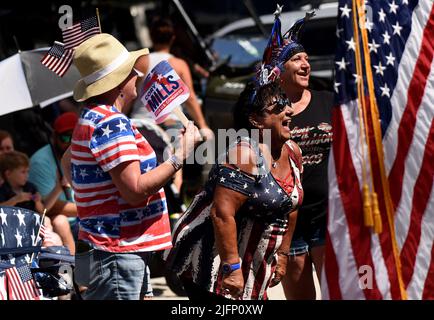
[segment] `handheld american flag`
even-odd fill
[[[155,66],[148,75],[144,82],[143,86],[140,92],[141,100],[145,106],[151,113],[157,123],[163,122],[172,111],[180,110],[177,107],[187,100],[190,94],[189,90],[185,83],[180,78],[167,61],[162,61]],[[178,117],[184,116],[181,111],[181,114],[176,113]],[[184,119],[180,119],[183,123],[186,126]]]
[[[81,21],[74,24],[70,27],[62,30],[63,40],[65,44],[65,49],[72,49],[78,46],[87,39],[93,36],[93,35],[101,33],[100,25],[97,16],[93,16],[89,18]]]
[[[8,292],[9,300],[39,300],[39,296],[42,295],[37,287],[32,275],[29,265],[27,264],[18,267],[14,266],[5,270],[8,286]]]
[[[53,45],[44,57],[42,58],[41,63],[49,69],[54,72],[61,77],[66,73],[70,66],[73,60],[73,50],[69,50],[65,49],[65,47],[63,43],[55,41]]]
[[[326,239],[326,254],[322,277],[322,294],[324,299],[434,299],[434,199],[433,183],[434,169],[434,107],[434,71],[432,67],[434,48],[434,6],[432,1],[402,0],[380,1],[340,0],[338,12],[336,70],[335,88],[338,105],[334,110],[333,119],[334,140],[329,163],[329,202],[328,231]],[[371,16],[364,19],[365,5],[370,7]]]

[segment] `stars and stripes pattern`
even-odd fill
[[[9,300],[39,300],[39,296],[41,295],[40,290],[37,288],[30,269],[29,265],[27,264],[17,267],[16,266],[6,269],[5,273],[6,273],[8,285],[8,294]]]
[[[383,231],[377,234],[364,225],[363,214],[362,187],[363,162],[368,146],[360,142],[361,132],[359,122],[362,116],[358,111],[358,106],[362,101],[356,85],[358,81],[364,81],[357,72],[355,56],[358,39],[353,28],[353,2],[349,0],[340,0],[338,10],[336,70],[335,89],[338,106],[333,113],[333,131],[334,141],[329,163],[329,202],[328,231],[326,239],[326,256],[321,281],[323,299],[434,299],[434,192],[433,188],[434,164],[434,124],[433,120],[434,82],[433,60],[434,46],[434,6],[432,1],[400,0],[374,1],[364,1],[368,14],[365,25],[368,36],[368,53],[370,58],[375,97],[380,118],[385,179],[380,181],[381,152],[375,149],[375,142],[372,133],[368,138],[372,172],[368,172],[372,177],[373,186],[386,185],[386,191],[377,193]],[[365,100],[369,113],[373,112],[369,94],[365,92]],[[388,198],[393,214],[387,215]],[[371,280],[365,283],[361,280],[367,277]],[[373,127],[373,123],[368,121],[366,126]],[[366,57],[361,64],[366,66]],[[391,196],[387,198],[387,187]]]
[[[171,238],[167,204],[163,188],[156,193],[147,197],[143,196],[143,202],[135,206],[131,206],[121,196],[111,178],[109,171],[121,163],[129,161],[140,161],[140,168],[142,173],[148,172],[157,166],[156,156],[152,148],[146,140],[131,123],[129,119],[112,106],[100,105],[87,107],[82,111],[78,125],[73,133],[71,148],[72,159],[71,163],[73,186],[80,224],[79,238],[89,242],[96,248],[106,251],[117,252],[151,251],[165,249],[171,247]]]
[[[74,24],[70,27],[62,30],[63,40],[65,44],[65,49],[73,49],[78,46],[83,42],[94,35],[101,33],[100,27],[97,16],[93,16],[81,21]]]
[[[73,59],[73,50],[66,49],[63,43],[55,41],[53,45],[46,54],[41,60],[41,63],[56,74],[61,77],[66,73],[72,63]]]

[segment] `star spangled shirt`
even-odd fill
[[[138,205],[132,206],[123,199],[111,178],[109,171],[125,161],[140,161],[140,168],[142,173],[148,172],[157,166],[156,156],[152,148],[146,140],[131,123],[129,119],[113,106],[101,105],[95,105],[84,109],[81,113],[78,124],[74,130],[71,145],[71,165],[73,185],[78,214],[80,221],[79,239],[90,243],[93,247],[104,251],[119,252],[155,251],[171,247],[170,226],[165,195],[163,187],[157,193],[147,197],[143,196],[143,202]]]

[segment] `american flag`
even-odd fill
[[[74,24],[70,27],[65,29],[62,31],[63,39],[66,49],[73,49],[78,46],[87,39],[93,36],[93,35],[101,33],[100,28],[97,17],[93,15],[93,17],[83,20]]]
[[[66,73],[70,66],[73,60],[73,50],[69,50],[65,49],[64,44],[60,42],[55,41],[53,45],[44,57],[42,58],[41,63],[61,77]]]
[[[433,120],[434,82],[433,54],[434,50],[434,6],[432,1],[420,0],[390,0],[384,1],[340,0],[338,11],[336,69],[335,88],[338,106],[333,112],[333,143],[329,165],[329,209],[325,262],[321,279],[322,295],[326,299],[434,299],[434,192],[433,187],[434,165],[434,124]],[[379,214],[373,228],[364,223],[363,198],[363,184],[377,191]],[[355,17],[357,7],[364,4],[367,12],[363,30]],[[364,29],[367,35],[364,49],[362,39]],[[377,109],[380,125],[375,119]],[[363,138],[366,131],[369,143]],[[368,85],[369,77],[373,81]]]
[[[9,300],[39,300],[39,297],[41,294],[35,283],[29,266],[30,265],[27,264],[17,267],[16,266],[6,269],[5,273],[6,273],[8,284],[8,292]]]

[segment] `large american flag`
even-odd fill
[[[73,60],[73,50],[67,50],[62,42],[55,41],[53,45],[44,57],[41,59],[41,63],[49,69],[54,72],[61,77],[66,73],[70,66]]]
[[[329,212],[325,262],[321,281],[323,299],[434,299],[434,199],[433,183],[434,169],[434,72],[433,63],[434,41],[434,6],[431,0],[401,0],[363,1],[340,0],[338,11],[336,70],[335,88],[338,105],[334,110],[333,119],[334,140],[329,165]],[[374,228],[366,226],[364,220],[362,186],[366,183],[377,192],[383,232],[375,232]],[[353,16],[356,6],[365,3],[367,15],[365,22],[367,41],[364,52],[361,38],[362,31]],[[377,135],[381,144],[376,148],[374,127],[379,122],[374,120],[377,109],[380,120]],[[368,84],[369,72],[372,76],[373,97],[369,93]],[[368,131],[368,145],[363,138],[364,125]],[[359,49],[362,57],[357,68],[356,57]],[[356,82],[365,86],[363,91],[358,90]],[[358,111],[366,109],[366,116]]]
[[[65,44],[65,49],[73,49],[78,46],[87,39],[93,36],[93,35],[101,33],[100,27],[97,16],[93,16],[81,21],[74,24],[70,27],[62,30],[63,40]]]

